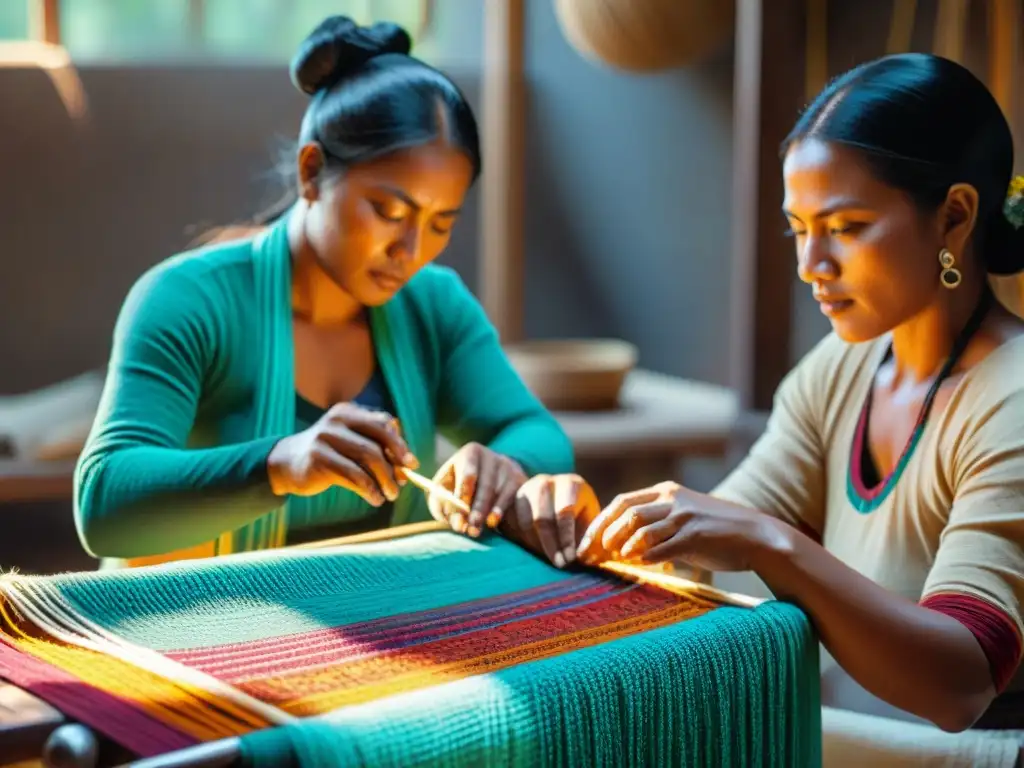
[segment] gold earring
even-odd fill
[[[955,268],[955,258],[951,252],[946,248],[942,248],[939,254],[939,262],[943,269],[940,275],[940,279],[943,286],[948,289],[954,289],[962,282],[962,275],[960,271]]]

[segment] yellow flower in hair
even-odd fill
[[[1016,175],[1011,181],[1009,187],[1008,195],[1012,197],[1017,196],[1024,195],[1024,175]]]
[[[1024,176],[1018,175],[1011,180],[1004,205],[1004,215],[1016,229],[1024,226]]]

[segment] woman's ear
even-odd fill
[[[961,183],[951,186],[941,212],[940,223],[942,227],[943,244],[954,254],[961,255],[966,251],[977,222],[979,196],[977,191],[972,185]]]
[[[300,196],[309,203],[314,202],[319,199],[319,183],[325,163],[325,155],[318,142],[309,142],[301,147],[298,154],[298,170],[299,192]]]

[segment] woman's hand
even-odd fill
[[[775,540],[777,529],[766,515],[697,493],[672,482],[665,482],[648,488],[620,495],[596,517],[583,536],[578,552],[581,560],[592,562],[609,559],[633,560],[651,563],[670,561],[681,561],[698,568],[713,571],[752,571],[752,557]]]
[[[416,469],[419,465],[400,433],[397,419],[385,412],[366,409],[351,403],[342,403],[331,407],[312,427],[279,441],[271,451],[267,463],[272,491],[278,495],[313,496],[335,485],[350,489],[376,507],[395,500],[405,479],[401,474],[401,466]]]
[[[509,533],[523,545],[543,555],[556,567],[561,568],[577,560],[577,544],[587,527],[600,511],[600,504],[591,486],[579,476],[574,474],[538,475],[527,481],[516,494],[516,510],[510,521]]]
[[[472,509],[468,516],[453,504],[433,494],[428,495],[428,506],[433,517],[440,522],[446,522],[454,531],[476,537],[481,534],[485,525],[495,529],[514,502],[516,493],[527,479],[521,467],[513,460],[477,443],[468,443],[458,450],[440,469],[433,478],[434,482],[449,491]]]

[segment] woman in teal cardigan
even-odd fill
[[[561,493],[549,475],[572,471],[573,453],[566,435],[513,371],[482,308],[452,270],[431,264],[444,249],[480,163],[477,129],[471,108],[455,85],[441,73],[409,56],[410,40],[404,31],[390,23],[361,28],[345,17],[330,17],[307,38],[292,64],[292,81],[312,98],[302,123],[297,158],[299,201],[254,238],[218,243],[173,257],[148,271],[131,290],[118,319],[104,396],[75,476],[75,520],[86,550],[112,564],[137,565],[265,548],[439,517],[472,536],[499,524],[509,508],[548,531],[555,526],[551,500]],[[437,432],[461,447],[434,478],[473,506],[469,518],[404,482],[402,467],[434,469]],[[561,565],[557,546],[547,545],[547,555]]]

